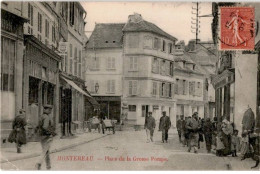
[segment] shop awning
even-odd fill
[[[84,91],[76,84],[74,82],[63,77],[60,77],[68,83],[68,84],[79,92],[88,97],[89,97],[93,98],[91,96]]]
[[[99,109],[99,105],[100,106],[98,102],[89,94],[82,89],[76,84],[71,80],[68,79],[62,76],[61,77],[62,79],[68,83],[68,84],[79,92],[86,96],[89,102],[93,105],[95,109]]]

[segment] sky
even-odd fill
[[[195,39],[195,34],[191,32],[191,25],[192,17],[196,18],[192,13],[192,7],[195,7],[197,5],[190,2],[87,2],[81,1],[82,6],[84,7],[87,12],[87,16],[85,20],[87,23],[85,27],[86,35],[89,37],[95,26],[95,23],[126,23],[129,15],[137,13],[141,14],[144,20],[151,22],[155,24],[166,32],[177,38],[179,41],[184,40],[186,45],[190,39]],[[205,17],[200,19],[200,32],[198,38],[202,41],[207,41],[212,40],[211,27],[212,17]],[[200,11],[200,15],[206,15],[211,14],[211,3],[199,3]]]

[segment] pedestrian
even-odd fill
[[[224,152],[223,150],[223,155],[226,156],[231,154],[231,137],[233,133],[233,128],[230,123],[227,119],[225,119],[222,121],[221,130],[223,139],[223,143],[225,147]]]
[[[166,142],[167,144],[168,140],[168,130],[169,130],[171,126],[171,122],[169,117],[165,115],[167,114],[166,113],[164,110],[162,113],[163,116],[160,118],[159,129],[159,131],[162,131],[162,143]]]
[[[218,132],[217,127],[217,123],[218,125],[217,121],[217,117],[215,117],[213,118],[212,127],[213,128],[212,135],[212,140],[213,150],[216,150],[216,137]]]
[[[26,137],[25,126],[27,125],[25,113],[25,111],[26,110],[20,109],[18,114],[13,121],[12,125],[12,129],[13,129],[9,136],[8,140],[10,143],[14,142],[16,143],[17,153],[21,153],[21,146],[24,144],[26,144]]]
[[[194,148],[194,153],[198,153],[198,144],[199,136],[198,131],[200,128],[200,124],[198,118],[198,114],[196,111],[192,116],[192,118],[188,120],[188,122],[186,124],[186,129],[190,130],[189,131],[189,145],[188,152],[190,152],[192,147]]]
[[[207,152],[210,153],[211,151],[212,142],[213,126],[210,120],[210,118],[206,118],[206,120],[204,124],[203,125],[203,132],[205,139]]]
[[[177,125],[176,125],[179,138],[179,142],[182,143],[182,139],[181,141],[182,135],[181,137],[183,127],[184,119],[184,115],[182,115],[181,114],[180,119],[177,120]]]
[[[218,156],[222,157],[223,156],[223,152],[225,147],[222,140],[224,140],[222,138],[222,134],[223,133],[219,132],[216,137],[216,156]]]
[[[36,165],[36,169],[40,170],[41,168],[42,163],[45,159],[46,164],[46,168],[49,170],[51,169],[50,154],[50,147],[53,140],[53,138],[56,134],[54,128],[53,122],[51,117],[50,115],[52,110],[52,106],[50,105],[45,105],[44,108],[43,113],[40,118],[38,127],[39,131],[42,149],[42,153],[40,157],[39,161]]]
[[[148,116],[146,117],[145,122],[144,128],[146,129],[147,141],[148,144],[150,141],[150,139],[153,143],[153,136],[154,130],[156,126],[155,120],[153,116],[152,117],[152,112],[148,112]]]
[[[232,157],[237,157],[237,152],[239,151],[240,141],[239,137],[238,136],[238,130],[234,130],[233,133],[233,134],[231,138],[231,149]]]
[[[198,148],[199,150],[200,148],[200,142],[204,142],[203,135],[203,131],[204,119],[202,118],[203,119],[199,119],[199,121],[200,127],[198,131],[199,135]]]
[[[183,126],[184,132],[183,130],[184,134],[184,141],[183,146],[184,148],[186,144],[188,148],[189,144],[189,131],[190,130],[186,129],[186,123],[187,123],[190,118],[191,120],[191,116],[187,117],[185,117],[185,121]]]
[[[249,132],[246,131],[242,132],[241,137],[242,135],[241,146],[241,160],[247,159],[246,158],[246,154],[248,153],[249,149],[249,142],[248,133]]]

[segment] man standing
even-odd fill
[[[41,139],[42,153],[39,161],[36,165],[36,167],[39,171],[41,169],[41,165],[44,160],[45,160],[46,164],[46,167],[49,171],[51,168],[49,152],[50,154],[50,146],[52,142],[53,138],[56,134],[54,130],[54,127],[52,119],[50,115],[52,110],[52,106],[50,105],[45,105],[44,107],[43,114],[40,119],[39,124],[39,131]]]
[[[179,138],[179,142],[181,143],[183,138],[182,139],[183,126],[184,120],[184,116],[182,115],[181,114],[180,119],[178,119],[176,127],[177,127],[178,134]]]
[[[169,117],[165,115],[167,114],[166,113],[164,110],[162,113],[163,115],[160,119],[159,127],[159,131],[162,131],[162,142],[163,144],[165,140],[166,144],[168,140],[168,130],[169,130],[171,126],[171,122]]]
[[[155,120],[153,116],[152,118],[152,112],[148,112],[148,116],[146,117],[145,122],[144,128],[146,129],[147,141],[148,144],[150,141],[151,140],[153,143],[153,136],[154,130],[156,126]],[[150,138],[149,137],[150,135]]]
[[[190,152],[191,148],[194,147],[194,153],[197,153],[197,149],[199,137],[198,131],[200,128],[200,124],[198,118],[198,114],[196,111],[192,116],[192,118],[187,121],[186,125],[186,129],[188,129],[189,133],[189,147],[188,152]]]

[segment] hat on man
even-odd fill
[[[149,110],[148,114],[152,114],[151,110],[150,112]]]
[[[44,109],[50,109],[48,108],[52,109],[54,107],[51,105],[47,105],[49,104],[45,105],[44,106],[43,105]]]

